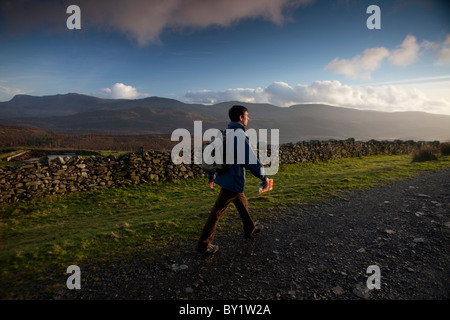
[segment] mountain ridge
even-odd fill
[[[413,111],[397,112],[386,112],[371,110],[363,110],[319,104],[295,104],[288,107],[280,107],[266,103],[247,103],[236,101],[223,102],[212,105],[186,103],[173,99],[154,96],[140,99],[106,99],[74,93],[45,96],[18,95],[6,102],[0,102],[0,124],[15,125],[39,128],[65,134],[169,134],[177,128],[185,128],[193,132],[193,121],[202,121],[202,129],[227,127],[228,119],[228,109],[235,104],[245,105],[249,110],[250,120],[249,127],[257,129],[280,129],[280,143],[293,142],[304,140],[321,140],[354,138],[360,140],[396,140],[438,140],[442,141],[450,139],[450,116]]]

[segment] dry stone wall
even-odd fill
[[[143,183],[152,183],[167,180],[178,180],[206,175],[198,164],[185,164],[175,165],[171,160],[170,152],[161,152],[155,151],[141,152],[119,156],[93,156],[85,158],[79,156],[63,158],[59,157],[51,162],[46,156],[35,162],[14,166],[0,167],[0,202],[7,202],[11,203],[54,194],[64,194],[80,191],[88,191],[105,188],[128,186]],[[287,164],[324,161],[343,158],[384,154],[388,155],[401,154],[408,154],[424,144],[430,144],[437,147],[440,142],[388,141],[376,141],[360,142],[353,139],[342,141],[310,141],[281,145],[279,151],[279,160],[281,165]]]

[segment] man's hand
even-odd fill
[[[266,178],[263,182],[263,189],[267,188],[269,185],[269,180],[266,176]]]
[[[213,189],[215,184],[213,179],[209,179],[211,180],[208,180],[208,186],[212,189]]]

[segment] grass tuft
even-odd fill
[[[412,162],[417,162],[434,161],[438,160],[438,158],[436,154],[438,153],[438,149],[430,146],[421,146],[420,148],[413,153]]]
[[[446,143],[441,143],[440,146],[440,150],[441,156],[449,156],[450,154],[450,142],[444,142]]]

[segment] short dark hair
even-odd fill
[[[240,120],[240,116],[245,114],[245,112],[248,112],[248,109],[245,107],[241,105],[235,105],[231,107],[229,111],[229,117],[232,122],[236,122]]]

